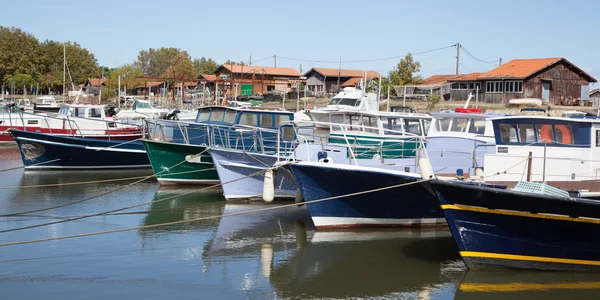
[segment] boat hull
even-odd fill
[[[277,156],[232,150],[227,150],[212,148],[209,151],[221,181],[224,196],[227,200],[240,199],[261,198],[263,193],[264,171],[268,168],[272,167],[277,161]],[[295,184],[282,175],[286,170],[280,169],[275,172],[275,198],[294,198],[296,193],[297,188]]]
[[[437,199],[424,185],[419,183],[402,187],[394,188],[347,197],[308,204],[307,206],[316,228],[339,227],[384,226],[429,226],[442,225],[446,223]],[[309,201],[345,195],[377,189],[421,180],[417,177],[400,175],[402,172],[388,171],[382,169],[320,163],[301,162],[289,165],[305,201]]]
[[[102,169],[128,169],[151,168],[145,151],[140,141],[125,143],[118,141],[111,141],[57,136],[45,134],[20,131],[11,129],[10,133],[17,144],[26,170],[53,170],[60,169],[79,170]]]
[[[162,185],[187,184],[219,184],[219,178],[210,155],[206,150],[207,146],[169,143],[146,140],[141,140],[146,150],[154,172],[158,181]],[[192,156],[200,157],[197,162],[190,162]]]
[[[600,218],[600,205],[597,201],[572,198],[562,198],[515,192],[487,187],[472,186],[446,182],[435,182],[431,184],[437,193],[446,217],[463,259],[470,269],[492,269],[507,268],[557,270],[600,270]]]
[[[102,130],[86,130],[56,129],[50,129],[46,127],[22,126],[0,126],[0,143],[13,143],[15,142],[12,137],[7,131],[12,128],[22,131],[41,133],[65,137],[75,137],[90,138],[104,140],[118,140],[122,141],[133,140],[141,138],[142,134],[140,129],[124,129]]]

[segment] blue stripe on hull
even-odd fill
[[[433,184],[440,197],[449,226],[467,265],[472,269],[491,268],[517,268],[536,269],[581,270],[600,269],[600,222],[596,223],[587,219],[570,218],[569,215],[557,216],[553,214],[531,214],[530,212],[511,209],[513,202],[527,201],[526,195],[515,195],[509,198],[507,193],[488,188],[469,188],[456,184],[443,184]],[[538,213],[548,210],[556,200],[543,202],[544,198],[536,197],[539,206]],[[497,206],[493,209],[485,208],[491,203],[498,203],[503,199],[505,204]],[[466,201],[470,205],[460,205]],[[574,203],[572,199],[563,199]],[[586,204],[578,202],[579,206]]]
[[[136,141],[123,144],[123,141],[110,141],[78,138],[60,137],[43,134],[17,131],[10,131],[18,145],[23,163],[26,169],[108,169],[131,168],[149,168],[150,164],[141,142]],[[113,147],[106,150],[98,150],[106,147]]]
[[[325,221],[329,218],[337,218],[334,224],[319,224],[315,221],[316,227],[341,226],[372,226],[383,225],[387,226],[428,225],[434,225],[443,221],[443,215],[436,196],[421,184],[407,186],[315,203],[307,205],[313,219],[320,218]],[[299,186],[305,201],[309,201],[371,190],[415,181],[415,178],[375,171],[353,170],[347,170],[333,167],[327,164],[315,165],[292,164],[290,167]],[[431,224],[424,224],[421,220],[429,219]]]

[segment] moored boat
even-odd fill
[[[142,144],[138,141],[99,140],[95,139],[59,136],[41,133],[23,131],[9,128],[9,132],[17,143],[25,170],[71,169],[76,170],[109,169],[121,169],[150,168],[150,164]]]
[[[317,122],[316,126],[320,128],[329,128],[329,121],[331,113],[342,111],[353,112],[374,112],[378,111],[377,100],[377,95],[373,93],[364,93],[364,91],[351,87],[346,87],[343,91],[335,95],[326,107],[312,109],[306,112],[312,121]]]
[[[448,223],[463,259],[470,269],[490,269],[507,268],[553,270],[600,270],[600,201],[569,197],[568,193],[544,184],[529,182],[521,182],[514,191],[493,185],[435,180],[429,183],[437,194]]]

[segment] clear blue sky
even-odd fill
[[[283,58],[330,61],[350,61],[390,57],[436,49],[460,42],[474,57],[491,63],[479,62],[461,52],[461,73],[485,71],[494,67],[499,57],[505,62],[515,58],[556,57],[563,56],[600,80],[600,56],[596,54],[600,41],[594,37],[599,28],[596,10],[600,5],[594,0],[570,1],[549,0],[543,1],[514,0],[494,1],[376,1],[332,1],[328,0],[310,1],[143,1],[139,0],[61,1],[9,1],[0,7],[0,25],[19,27],[42,40],[75,41],[95,54],[100,65],[114,67],[134,61],[141,49],[164,47],[177,47],[187,51],[193,58],[210,57],[220,63],[227,59],[248,61],[250,54],[254,61],[278,54],[277,65],[299,69],[301,63]],[[422,75],[455,73],[455,48],[450,48],[415,56],[422,64]],[[342,64],[342,68],[355,69],[371,69],[387,73],[400,59]],[[338,68],[338,63],[302,62],[303,72],[314,66]],[[274,61],[270,58],[254,64],[271,66]]]

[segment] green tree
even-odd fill
[[[133,64],[126,64],[110,70],[107,76],[107,83],[106,81],[107,88],[114,89],[118,89],[118,79],[121,75],[121,88],[127,87],[130,90],[138,86],[143,86],[146,80],[138,78],[144,75],[144,71]]]
[[[175,56],[179,53],[183,52],[189,59],[189,55],[186,54],[188,53],[177,48],[167,48],[163,47],[159,49],[155,49],[151,48],[147,50],[141,50],[139,53],[138,58],[135,64],[138,68],[142,69],[146,75],[156,77],[163,76],[164,74],[172,63]]]
[[[36,77],[40,72],[40,64],[42,61],[42,50],[39,41],[32,35],[14,27],[9,28],[0,26],[0,80],[6,81],[12,76],[16,74],[29,74]]]
[[[192,62],[189,55],[185,51],[177,53],[172,59],[171,63],[168,67],[163,76],[167,77],[176,78],[184,77],[187,80],[194,79],[198,78],[199,74]]]
[[[34,78],[29,74],[16,74],[8,78],[8,83],[15,86],[17,90],[21,90],[25,86],[28,88],[36,84],[36,82]]]
[[[51,89],[61,91],[63,82],[63,65],[64,61],[63,54],[63,46],[68,70],[66,75],[67,87],[70,88],[75,85],[83,83],[89,78],[98,77],[102,75],[96,59],[94,55],[86,49],[77,44],[72,42],[62,43],[55,41],[47,40],[41,45],[44,52],[42,67],[42,73],[39,78],[41,84]]]
[[[407,55],[403,58],[400,61],[393,70],[389,72],[390,83],[394,85],[415,85],[420,84],[423,80],[420,75],[416,75],[420,70],[421,65],[420,62],[414,60],[411,53],[407,53]]]
[[[242,61],[243,62],[237,62],[227,59],[229,60],[227,60],[222,64],[226,64],[239,65],[243,66],[247,65]]]
[[[219,66],[212,58],[208,58],[202,57],[199,59],[194,59],[192,63],[193,63],[194,68],[195,67],[199,74],[214,74],[217,69]]]

